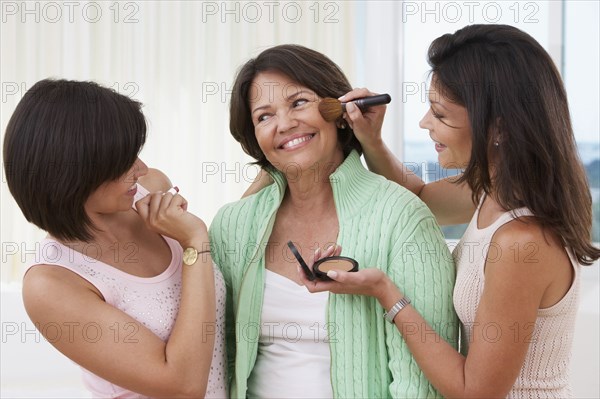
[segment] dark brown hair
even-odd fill
[[[238,72],[233,86],[230,107],[230,130],[233,137],[241,144],[244,151],[258,161],[254,163],[264,168],[273,168],[260,148],[256,139],[249,103],[249,94],[250,88],[255,78],[259,73],[269,71],[277,71],[287,76],[295,82],[313,91],[321,98],[329,97],[338,98],[352,89],[348,80],[340,68],[326,56],[314,50],[298,45],[287,44],[273,47],[262,52],[257,57],[246,62]],[[362,148],[350,127],[338,128],[338,140],[346,157],[354,148],[362,154]]]
[[[470,161],[461,178],[473,189],[475,203],[483,193],[489,194],[493,190],[501,206],[508,210],[524,207],[529,208],[542,226],[549,228],[558,235],[582,264],[590,264],[600,257],[600,250],[591,245],[592,199],[584,169],[577,153],[569,112],[566,93],[560,75],[549,55],[531,36],[514,27],[503,25],[472,25],[438,38],[430,45],[427,58],[432,69],[432,81],[445,97],[464,106],[467,110],[472,131],[472,149]],[[492,164],[494,169],[493,178],[489,170]]]
[[[141,104],[96,83],[64,80],[42,80],[35,84],[21,99],[8,123],[4,140],[3,152],[6,177],[9,189],[27,220],[59,239],[91,241],[94,226],[83,208],[88,198],[101,184],[120,178],[132,167],[146,139],[146,121],[140,109]]]

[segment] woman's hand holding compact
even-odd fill
[[[318,279],[309,280],[298,264],[298,271],[301,280],[307,288],[309,292],[313,293],[327,291],[338,294],[347,294],[364,295],[374,297],[383,305],[389,303],[393,304],[398,298],[402,297],[402,293],[382,270],[375,268],[368,268],[353,272],[349,272],[340,270],[331,270],[327,272],[327,276],[333,281],[326,281]],[[313,265],[318,261],[324,258],[334,256],[340,256],[342,248],[338,245],[328,247],[322,254],[320,248],[315,251],[312,261],[308,262],[309,269],[313,271]]]

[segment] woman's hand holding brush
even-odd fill
[[[362,111],[352,101],[356,99],[378,95],[365,88],[355,89],[344,95],[339,100],[346,103],[346,111],[343,116],[353,130],[356,136],[366,152],[376,152],[384,145],[381,135],[382,126],[387,106],[383,105],[370,107]]]
[[[353,130],[357,138],[361,144],[367,165],[370,170],[402,185],[407,185],[406,181],[397,180],[397,176],[407,176],[411,174],[397,159],[395,155],[387,147],[382,139],[382,126],[386,110],[386,105],[375,106],[362,110],[351,102],[358,98],[362,98],[377,95],[364,88],[351,90],[338,100],[349,103],[346,106],[346,111],[343,116]],[[415,181],[414,186],[419,188],[420,179],[409,178]],[[413,184],[409,185],[412,189]],[[419,189],[414,188],[415,191]]]

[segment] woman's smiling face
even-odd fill
[[[343,160],[343,153],[338,141],[337,130],[334,122],[326,122],[318,111],[319,97],[314,91],[295,82],[285,75],[277,71],[266,71],[257,74],[252,83],[249,93],[249,103],[257,141],[261,149],[270,163],[279,170],[285,172],[291,165],[295,169],[306,170],[340,164]]]
[[[430,108],[418,125],[423,129],[427,129],[431,138],[435,143],[435,148],[438,153],[438,160],[441,166],[445,168],[460,169],[465,169],[469,162],[471,156],[472,138],[472,134],[467,109],[463,106],[445,97],[437,84],[434,75],[429,93]]]

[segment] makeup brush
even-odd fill
[[[347,103],[343,103],[334,98],[323,98],[320,102],[318,108],[323,118],[328,122],[334,121],[344,114]],[[368,108],[373,106],[387,104],[391,102],[391,98],[389,94],[382,94],[373,96],[356,99],[351,101],[362,111],[364,111]]]

